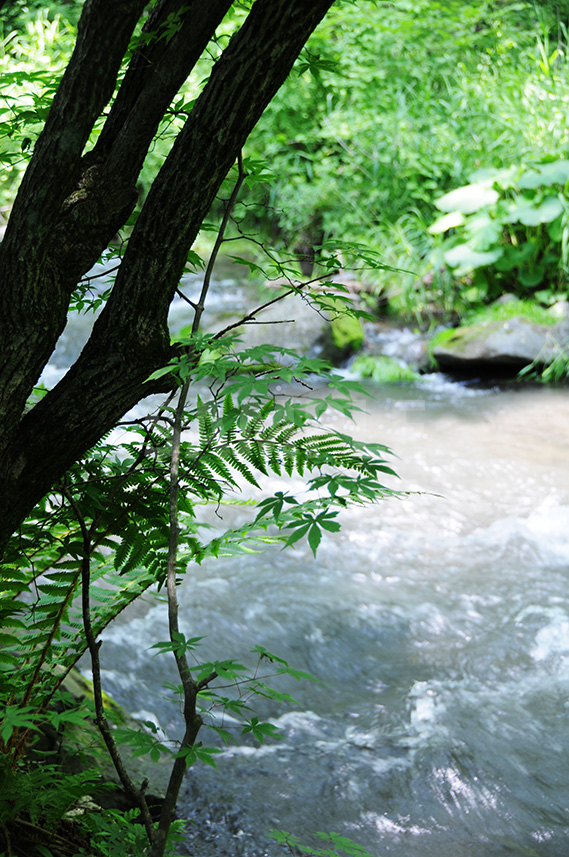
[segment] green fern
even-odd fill
[[[105,438],[66,474],[65,480],[40,502],[8,549],[3,574],[8,585],[0,598],[0,656],[4,669],[0,673],[0,697],[7,705],[20,705],[24,699],[39,720],[65,675],[87,650],[82,612],[78,597],[87,539],[89,544],[90,618],[96,637],[128,606],[151,587],[163,585],[166,575],[169,528],[168,486],[173,408],[169,405],[145,419],[125,425],[126,439],[120,448]],[[300,366],[277,366],[273,351],[263,347],[236,355],[220,346],[219,358],[209,365],[207,383],[212,396],[200,395],[186,412],[184,428],[191,431],[180,446],[180,552],[177,565],[181,576],[190,561],[266,548],[275,543],[294,545],[304,538],[315,552],[324,532],[337,531],[336,511],[351,502],[370,502],[394,492],[380,484],[379,475],[392,472],[385,460],[386,448],[360,444],[341,434],[321,429],[319,419],[328,405],[349,414],[349,399],[334,386],[334,394],[281,403],[270,386],[277,382],[310,384],[310,373],[319,367],[307,360]],[[198,537],[195,504],[227,502],[231,492],[259,491],[263,476],[299,475],[315,496],[302,502],[280,493],[255,503],[252,521],[206,538]],[[26,726],[14,741],[25,744]],[[205,380],[206,367],[199,366],[195,373]]]

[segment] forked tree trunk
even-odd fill
[[[133,232],[110,298],[83,352],[59,385],[28,413],[24,413],[26,402],[66,323],[71,292],[129,216],[135,204],[137,176],[161,118],[231,4],[231,0],[160,0],[144,28],[150,36],[144,51],[134,56],[94,151],[84,155],[85,145],[94,124],[111,98],[124,54],[147,0],[86,0],[78,30],[77,44],[18,194],[0,253],[0,550],[35,504],[65,472],[150,389],[144,383],[149,374],[170,359],[167,313],[191,246],[223,180],[261,114],[287,76],[304,44],[334,0],[256,0],[243,26],[226,47],[154,183]],[[179,12],[181,28],[170,40],[163,38],[162,23]]]

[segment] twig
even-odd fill
[[[195,310],[197,310],[197,304],[186,296],[187,295],[184,295],[180,288],[176,289],[176,294],[187,303]]]
[[[105,715],[102,691],[99,651],[102,642],[97,643],[92,626],[90,612],[90,565],[92,545],[90,533],[80,508],[70,492],[64,489],[62,492],[70,504],[77,518],[83,538],[83,556],[81,562],[82,590],[82,614],[87,644],[91,657],[94,699],[96,716],[95,722],[107,747],[111,759],[125,791],[139,807],[149,841],[153,843],[155,836],[153,824],[144,792],[148,784],[147,779],[143,782],[140,789],[136,788],[125,767],[113,737]]]
[[[320,281],[326,279],[328,275],[322,275],[297,286],[292,286],[280,295],[260,305],[238,321],[227,326],[216,334],[213,338],[215,340],[219,339],[229,331],[248,323],[264,323],[255,321],[255,317],[258,313],[294,294],[300,294],[305,289],[312,284]],[[295,320],[284,320],[279,323],[288,323]],[[280,322],[270,322],[274,324]]]
[[[192,328],[192,334],[196,333],[200,324],[205,305],[205,300],[210,287],[212,271],[219,252],[227,225],[229,221],[232,209],[235,203],[240,190],[247,176],[243,164],[242,152],[240,152],[237,159],[238,167],[238,177],[228,201],[216,240],[205,273],[201,292],[195,312]]]
[[[112,268],[105,270],[98,274],[88,276],[86,275],[81,278],[80,284],[85,283],[83,282],[95,280],[103,277],[115,272],[120,269],[121,263],[119,264]]]
[[[180,527],[178,509],[181,435],[184,427],[184,415],[191,382],[190,374],[182,385],[176,408],[172,436],[172,448],[170,464],[169,513],[169,539],[166,582],[167,588],[169,635],[172,643],[180,641],[176,576]],[[173,651],[176,664],[181,681],[184,699],[183,708],[185,731],[180,747],[181,752],[193,746],[203,722],[197,710],[197,698],[199,690],[204,688],[194,681],[185,652],[179,647],[174,646]],[[186,756],[179,752],[175,760],[169,780],[157,830],[154,837],[149,857],[163,857],[169,832],[175,813],[178,796],[187,766]],[[242,154],[238,155],[239,174],[228,203],[213,250],[206,269],[204,280],[192,327],[192,334],[198,330],[211,280],[211,275],[229,219],[230,213],[246,175],[243,167]]]

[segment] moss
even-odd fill
[[[331,333],[334,346],[340,351],[345,354],[350,354],[356,352],[362,347],[364,340],[364,336],[362,326],[360,320],[352,316],[343,314],[332,319],[331,324]]]
[[[499,301],[470,313],[463,320],[464,326],[493,321],[502,321],[514,318],[522,318],[535,324],[550,326],[555,324],[560,320],[550,310],[531,300],[524,300],[513,297],[509,300]]]
[[[354,359],[351,365],[351,370],[363,378],[370,378],[376,382],[382,384],[390,384],[414,382],[420,379],[420,375],[416,372],[408,367],[402,366],[396,361],[389,357],[381,355],[360,355]]]
[[[447,328],[437,332],[431,339],[428,344],[428,351],[431,364],[433,367],[437,367],[437,362],[434,357],[434,350],[440,347],[443,347],[449,343],[459,339],[464,329],[462,328]]]

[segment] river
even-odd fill
[[[249,652],[258,643],[315,675],[323,683],[285,681],[278,685],[299,700],[292,708],[265,701],[258,712],[281,728],[285,740],[262,745],[244,737],[217,756],[218,772],[202,765],[191,770],[180,801],[180,815],[193,819],[180,853],[197,857],[278,855],[287,853],[266,835],[273,828],[288,830],[313,845],[312,831],[334,831],[355,840],[373,855],[396,857],[565,857],[569,832],[569,396],[566,390],[462,384],[434,374],[418,385],[374,388],[354,426],[337,416],[334,426],[393,448],[401,488],[415,494],[344,514],[341,534],[325,537],[315,561],[307,547],[220,560],[191,568],[180,590],[182,630],[189,636],[204,635],[203,658],[253,659]],[[102,655],[106,688],[130,710],[158,722],[170,739],[180,734],[179,713],[162,689],[163,681],[176,681],[163,656],[149,657],[148,645],[167,636],[164,604],[139,603],[105,634]]]

